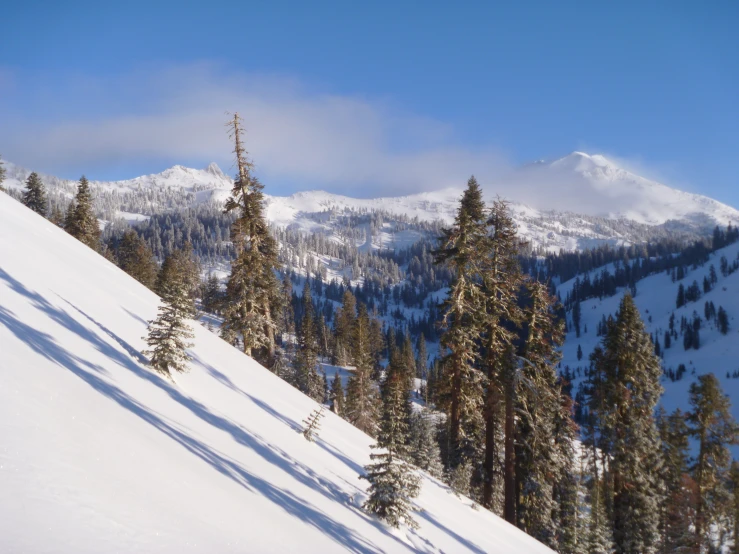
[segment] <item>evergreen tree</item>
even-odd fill
[[[383,400],[382,411],[376,447],[383,452],[370,454],[373,461],[366,469],[367,474],[361,477],[370,481],[369,496],[364,506],[366,510],[377,515],[396,528],[403,522],[413,529],[418,525],[412,517],[412,499],[417,496],[420,490],[420,480],[406,460],[411,456],[406,442],[409,430],[405,411],[407,384],[407,377],[401,367],[391,367],[383,384],[382,396]]]
[[[22,203],[29,208],[45,217],[47,216],[48,208],[48,201],[46,191],[43,183],[37,173],[33,172],[29,176],[26,181],[26,188],[22,196]]]
[[[556,368],[560,358],[559,348],[565,339],[561,322],[557,321],[554,311],[555,300],[549,294],[545,285],[536,281],[531,281],[526,284],[530,305],[525,311],[526,338],[521,351],[523,364],[517,380],[520,385],[516,389],[514,410],[517,415],[514,441],[515,447],[516,481],[518,488],[516,494],[517,522],[520,527],[551,548],[557,548],[557,530],[558,526],[555,493],[559,481],[565,479],[574,462],[574,453],[571,449],[575,434],[570,417],[570,404],[565,402],[557,379]]]
[[[150,365],[161,374],[172,380],[172,372],[183,372],[187,370],[187,364],[190,358],[185,349],[193,346],[186,341],[194,336],[187,320],[192,314],[192,304],[188,296],[185,282],[181,279],[174,278],[163,287],[162,301],[157,318],[149,322],[149,329],[148,336],[144,338],[151,349],[143,353],[150,357]]]
[[[717,318],[717,323],[720,333],[724,335],[728,334],[729,326],[728,319],[728,315],[724,308],[721,305],[718,309]]]
[[[202,285],[202,291],[201,295],[203,310],[210,313],[218,314],[220,310],[222,302],[222,297],[220,281],[215,273],[210,273]]]
[[[331,410],[341,417],[344,417],[345,407],[345,394],[339,373],[337,370],[332,381],[329,397],[331,404]]]
[[[737,444],[739,429],[731,414],[731,405],[728,396],[724,395],[719,382],[715,375],[711,373],[698,376],[697,382],[692,383],[689,390],[691,410],[687,417],[690,435],[698,442],[698,454],[693,467],[693,471],[697,489],[697,502],[695,527],[696,539],[700,546],[708,545],[709,525],[717,522],[724,492],[723,488],[731,460],[729,446]]]
[[[52,207],[49,217],[49,221],[60,228],[64,228],[65,218],[65,213],[56,202]]]
[[[357,315],[356,298],[348,288],[344,293],[342,299],[342,306],[337,312],[335,320],[334,333],[334,363],[341,366],[345,366],[351,364],[357,364],[352,360],[353,340],[353,336]]]
[[[631,296],[627,293],[623,298],[615,321],[609,325],[600,347],[591,356],[595,374],[602,376],[602,403],[594,406],[600,427],[599,445],[605,459],[609,460],[608,490],[605,496],[606,504],[612,503],[612,519],[614,543],[617,554],[650,554],[656,552],[658,543],[659,507],[661,496],[659,438],[654,418],[654,411],[662,391],[659,381],[662,373],[660,360],[655,356],[653,345]]]
[[[225,212],[238,214],[231,228],[231,238],[237,258],[232,262],[224,300],[222,336],[231,343],[241,340],[244,352],[249,355],[255,354],[258,359],[268,365],[273,363],[275,344],[274,334],[276,327],[274,320],[275,308],[279,307],[281,297],[275,272],[277,268],[277,244],[271,234],[264,214],[262,184],[252,175],[253,165],[248,159],[243,144],[241,120],[236,113],[229,125],[235,144],[235,152],[238,171],[231,194],[225,205]]]
[[[414,411],[410,420],[410,459],[414,465],[421,469],[426,471],[433,476],[440,479],[443,475],[443,466],[441,462],[441,456],[436,434],[436,427],[432,419],[431,412],[425,408],[418,411]]]
[[[194,316],[196,312],[194,300],[196,294],[199,287],[199,271],[197,262],[193,257],[191,244],[187,243],[183,249],[174,249],[165,259],[157,275],[154,287],[154,291],[163,298],[168,294],[168,290],[172,285],[172,283],[178,283],[183,289],[187,298],[190,317]]]
[[[358,428],[373,437],[377,430],[378,410],[376,389],[372,377],[372,359],[370,347],[370,323],[365,304],[360,304],[359,313],[354,324],[353,335],[353,356],[355,368],[347,383],[346,408],[346,419]]]
[[[282,303],[282,310],[280,319],[279,328],[283,334],[283,344],[286,338],[285,336],[295,331],[294,328],[295,316],[292,303],[292,283],[289,275],[285,273],[282,284],[282,294],[283,298]]]
[[[690,552],[697,551],[695,537],[691,529],[695,524],[695,508],[691,501],[690,492],[694,484],[688,475],[689,449],[689,431],[685,416],[679,409],[667,416],[661,408],[658,413],[657,422],[662,446],[663,468],[663,478],[665,486],[665,501],[661,508],[661,518],[660,529],[662,537],[662,552]]]
[[[128,230],[123,235],[118,245],[116,253],[117,262],[120,268],[140,282],[149,288],[153,289],[156,281],[158,269],[156,262],[152,253],[145,241],[134,230]]]
[[[443,305],[443,332],[440,343],[443,354],[443,374],[437,383],[439,406],[447,412],[449,446],[447,464],[452,468],[463,463],[469,449],[474,446],[476,450],[480,440],[480,410],[483,404],[482,379],[474,365],[478,357],[476,352],[481,330],[484,308],[484,299],[479,280],[475,277],[480,274],[482,249],[487,237],[485,206],[482,197],[482,192],[475,178],[471,177],[460,203],[453,226],[443,231],[439,241],[439,249],[435,253],[436,262],[450,269],[453,275],[449,293]]]
[[[428,357],[426,340],[422,331],[418,336],[417,343],[416,372],[416,377],[423,380],[427,380]]]
[[[514,342],[517,337],[513,326],[522,322],[522,312],[518,305],[518,293],[522,282],[518,259],[520,243],[516,235],[516,226],[506,202],[496,199],[491,208],[488,220],[489,234],[479,247],[482,288],[484,302],[482,346],[484,350],[483,365],[486,374],[484,407],[485,421],[485,444],[483,494],[483,505],[492,509],[496,478],[495,467],[500,450],[499,436],[501,429],[500,406],[504,405],[503,429],[504,441],[504,463],[503,472],[504,494],[504,518],[515,525],[517,503],[515,445],[516,428],[515,416],[519,383],[517,376],[519,363],[514,357]],[[548,298],[545,287],[537,290]],[[549,310],[549,305],[537,309]]]
[[[297,388],[318,402],[322,402],[324,397],[323,383],[317,372],[319,348],[314,308],[309,284],[307,280],[303,290],[303,314],[298,335],[298,347],[296,355],[295,369]]]
[[[94,250],[100,250],[101,247],[100,242],[101,231],[93,210],[92,200],[92,196],[87,179],[83,175],[79,181],[78,189],[75,199],[74,210],[71,215],[68,224],[65,223],[65,230],[70,234]]]

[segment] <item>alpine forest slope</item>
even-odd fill
[[[664,393],[659,403],[670,413],[678,408],[685,412],[689,409],[688,396],[690,386],[700,375],[712,373],[718,378],[724,391],[732,399],[732,415],[739,420],[739,298],[739,240],[706,255],[702,263],[690,264],[653,274],[636,281],[631,291],[628,287],[614,289],[612,294],[584,293],[590,284],[603,281],[602,276],[615,273],[612,264],[581,274],[557,287],[558,293],[568,307],[567,316],[568,333],[563,348],[562,368],[566,375],[572,377],[575,384],[573,395],[579,390],[590,364],[589,356],[600,342],[605,320],[616,315],[623,294],[630,292],[662,361]],[[579,326],[575,322],[575,312],[579,312]],[[640,260],[631,260],[631,264],[638,264]],[[625,263],[619,262],[620,270]]]
[[[422,473],[421,493],[415,501],[418,530],[394,530],[361,510],[367,484],[359,478],[370,459],[370,438],[334,414],[326,411],[319,438],[304,440],[302,423],[319,405],[194,321],[191,371],[176,376],[176,386],[146,366],[142,354],[148,320],[155,318],[159,297],[79,241],[5,194],[0,192],[0,549],[4,552],[315,552],[354,552],[543,553],[552,551],[484,509],[473,509],[471,500],[456,496],[440,482]]]

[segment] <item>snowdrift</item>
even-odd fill
[[[195,324],[192,370],[173,385],[147,368],[141,354],[147,320],[155,316],[159,298],[126,274],[42,218],[0,192],[0,552],[106,552],[355,552],[542,553],[552,551],[485,510],[473,508],[470,500],[457,497],[439,482],[425,475],[417,511],[418,531],[392,530],[360,509],[367,482],[357,479],[369,458],[371,439],[329,412],[316,443],[309,443],[300,435],[301,423],[317,404],[205,329]]]

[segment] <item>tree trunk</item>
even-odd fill
[[[504,475],[504,491],[505,495],[504,516],[506,521],[512,524],[516,525],[516,509],[515,462],[515,449],[514,434],[515,430],[514,407],[515,386],[512,374],[506,379],[505,386],[505,435],[504,444],[505,448]]]
[[[458,357],[455,355],[452,360],[452,381],[450,419],[450,435],[449,437],[451,449],[449,454],[450,458],[451,466],[455,466],[458,462],[459,448],[460,420],[460,405],[461,383],[461,370]]]
[[[483,497],[483,506],[489,509],[493,509],[493,494],[496,442],[495,434],[497,421],[495,410],[499,400],[499,396],[496,390],[491,384],[488,389],[488,393],[486,398],[485,413],[486,428],[485,433],[485,449],[484,472]]]

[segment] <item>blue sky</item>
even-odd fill
[[[28,2],[5,5],[0,30],[0,127],[0,151],[5,158],[31,168],[68,177],[124,178],[161,170],[176,163],[201,167],[214,160],[228,171],[230,156],[222,125],[225,111],[239,110],[245,115],[251,152],[266,185],[281,193],[317,187],[354,194],[404,192],[449,186],[473,172],[487,179],[509,167],[535,159],[559,157],[573,150],[604,153],[647,176],[739,206],[739,2],[520,2],[497,6],[492,2],[295,2],[124,3]]]

